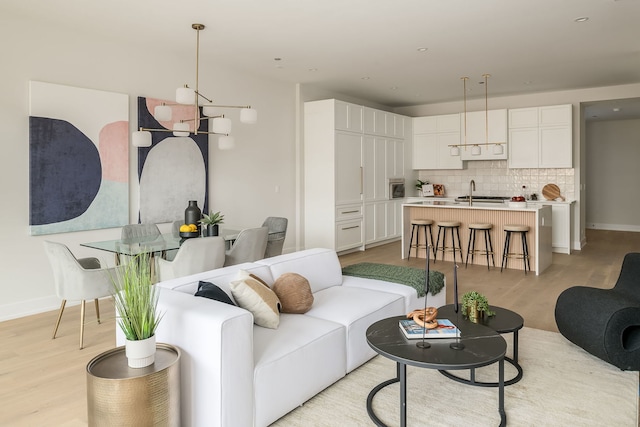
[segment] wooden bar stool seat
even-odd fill
[[[434,245],[432,229],[433,220],[427,219],[413,219],[411,222],[412,227],[411,231],[411,235],[409,243],[409,247],[407,259],[410,259],[411,248],[416,248],[416,257],[418,257],[418,250],[423,247],[426,251],[427,243],[427,232],[428,232],[430,239],[432,249]],[[420,240],[419,236],[421,227],[423,229],[424,235],[424,244],[420,244]],[[415,244],[414,241],[414,231],[415,233]]]
[[[444,252],[453,252],[453,261],[456,262],[456,252],[460,252],[460,261],[462,264],[463,257],[461,245],[459,229],[461,224],[459,221],[440,221],[437,223],[438,227],[438,235],[436,240],[436,244],[434,252],[434,263],[436,260],[438,251],[442,251],[442,260],[444,260]],[[446,246],[446,236],[448,230],[451,236],[451,246]],[[456,245],[456,238],[454,232],[457,236],[457,248]],[[442,233],[442,241],[439,240]]]
[[[503,227],[505,234],[505,241],[501,266],[501,272],[506,266],[508,258],[514,258],[523,259],[525,275],[527,271],[531,271],[527,239],[527,234],[531,227],[524,225],[512,224],[508,224]],[[509,252],[510,249],[511,237],[515,233],[521,235],[522,248],[522,252]]]
[[[469,255],[471,255],[471,261],[474,262],[474,255],[477,254],[486,256],[488,270],[490,270],[489,257],[490,255],[495,268],[495,261],[494,254],[490,232],[493,226],[491,223],[473,223],[468,225],[469,231],[469,239],[466,258],[465,261],[465,268],[468,265]],[[477,231],[484,232],[485,249],[475,249],[475,242]]]

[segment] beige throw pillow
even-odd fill
[[[305,313],[311,309],[314,299],[309,282],[306,278],[296,273],[284,273],[276,280],[273,286],[273,290],[281,301],[282,305],[282,313],[288,313],[301,314]]]
[[[260,326],[273,329],[277,328],[279,324],[279,313],[281,308],[281,304],[276,294],[269,287],[266,283],[256,276],[241,270],[238,275],[238,280],[230,282],[231,293],[239,306],[251,312],[254,317],[254,323]]]

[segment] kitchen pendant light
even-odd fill
[[[176,104],[168,104],[164,103],[154,109],[154,118],[159,122],[171,121],[172,112],[171,107],[175,105],[191,105],[195,106],[193,119],[182,120],[173,124],[171,129],[164,128],[156,129],[140,127],[138,131],[132,133],[132,145],[139,147],[151,147],[151,132],[172,132],[176,136],[185,136],[202,134],[215,135],[221,135],[218,143],[220,149],[232,149],[235,145],[233,138],[229,136],[231,129],[231,121],[222,114],[216,113],[216,109],[240,109],[240,122],[252,124],[257,122],[257,111],[250,106],[228,105],[213,105],[213,100],[206,97],[199,91],[199,58],[200,32],[206,27],[202,24],[195,23],[191,25],[196,32],[196,63],[195,88],[191,88],[187,85],[176,90]],[[210,119],[212,123],[210,131],[199,131],[201,122]],[[208,104],[199,104],[200,98],[206,100]]]
[[[450,145],[450,156],[460,156],[460,150],[459,148],[461,145],[465,147],[466,151],[467,143],[467,129],[466,94],[466,83],[469,78],[465,76],[460,78],[463,80],[463,105],[464,113],[463,117],[464,137],[464,144],[458,144]]]
[[[473,145],[471,149],[471,154],[475,156],[480,155],[481,153],[481,148],[480,146],[476,144],[477,145]]]
[[[492,76],[488,73],[483,74],[484,79],[485,93],[485,147],[489,147],[490,143],[489,142],[489,136],[488,131],[489,127],[488,122],[489,122],[488,115],[488,78]],[[495,142],[493,148],[493,155],[501,155],[505,152],[502,146],[503,142]]]

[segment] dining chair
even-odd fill
[[[226,254],[224,266],[234,265],[246,262],[252,262],[264,258],[265,251],[267,246],[268,228],[266,227],[245,229],[240,232],[230,249],[226,251]]]
[[[283,217],[267,217],[262,226],[268,228],[268,235],[267,246],[263,257],[267,258],[283,254],[282,253],[288,223],[288,219]]]
[[[219,268],[223,266],[225,261],[225,242],[223,237],[218,236],[214,237],[206,237],[186,239],[181,245],[172,261],[166,260],[161,258],[157,258],[157,275],[158,281],[163,281]]]
[[[67,300],[81,300],[80,327],[80,349],[84,348],[83,343],[85,312],[85,301],[93,299],[95,304],[97,320],[100,324],[99,298],[111,296],[114,290],[112,279],[118,272],[118,267],[110,268],[102,268],[99,260],[93,257],[77,259],[71,252],[66,245],[60,243],[44,241],[45,251],[52,267],[56,294],[62,300],[57,320],[54,329],[52,339],[55,339],[56,335]]]
[[[161,234],[157,224],[129,224],[122,227],[121,236],[122,243],[139,243],[151,241],[157,238]]]

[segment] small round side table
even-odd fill
[[[178,348],[165,344],[158,343],[154,364],[144,368],[128,368],[124,345],[95,356],[87,365],[87,388],[88,422],[89,426],[138,426],[147,425],[180,426],[180,352]]]
[[[521,380],[523,375],[523,370],[521,366],[518,362],[518,348],[519,344],[518,337],[518,331],[523,328],[524,320],[520,315],[510,310],[501,307],[491,306],[491,310],[497,314],[490,317],[486,316],[482,317],[479,323],[492,329],[500,334],[513,333],[513,343],[512,348],[513,354],[512,358],[505,356],[504,360],[509,363],[517,370],[517,374],[512,378],[504,381],[505,386],[511,385]],[[451,379],[461,382],[473,385],[487,387],[498,387],[498,382],[484,382],[476,381],[474,370],[471,370],[471,375],[469,380],[453,375],[449,372],[440,370],[440,372]],[[451,319],[457,318],[453,304],[449,304],[438,309],[439,316],[449,317]],[[462,312],[459,318],[463,318]],[[457,321],[451,320],[455,323]]]

